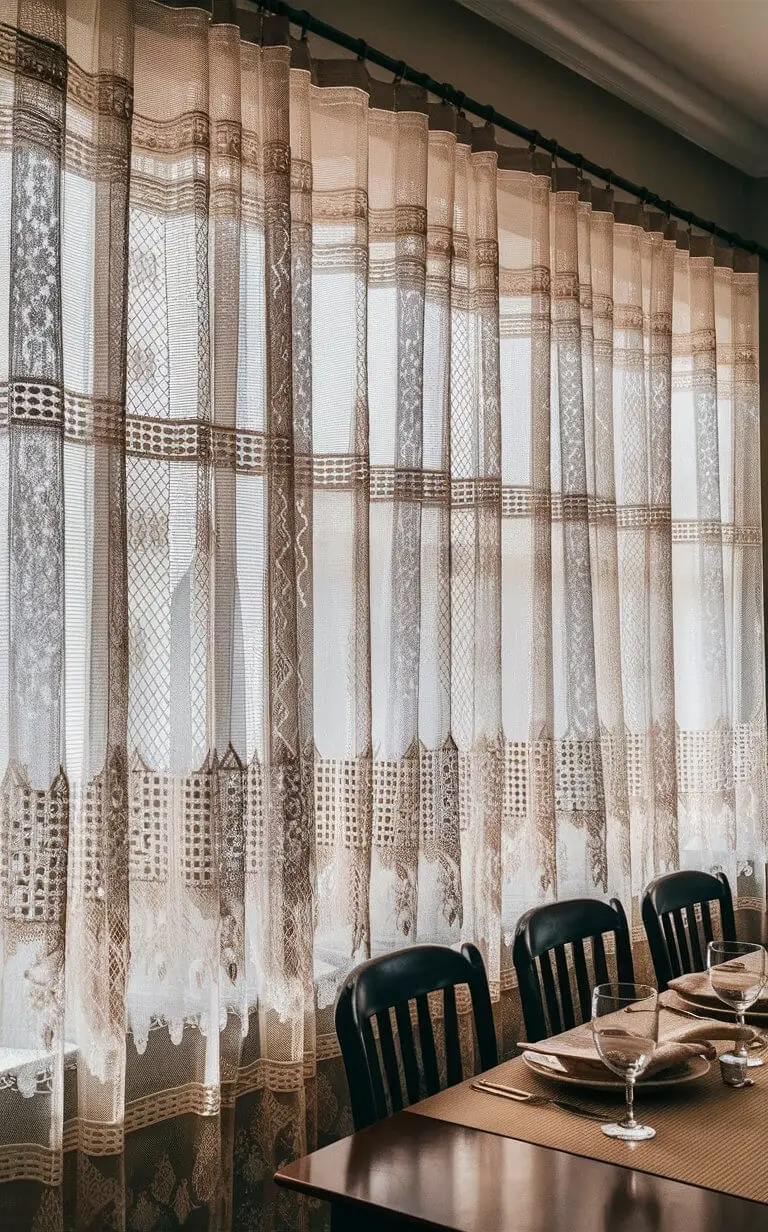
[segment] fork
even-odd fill
[[[605,1122],[606,1115],[586,1108],[580,1105],[548,1096],[529,1092],[501,1084],[497,1084],[483,1080],[478,1080],[470,1084],[472,1089],[536,1107],[551,1106],[592,1121]]]

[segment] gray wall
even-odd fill
[[[574,150],[694,212],[744,234],[747,229],[750,178],[595,85],[452,0],[306,0],[311,13],[443,82],[450,82],[465,93]],[[340,49],[322,44],[313,47],[315,54],[341,55]],[[513,140],[498,132],[499,141]]]
[[[768,263],[762,260],[760,268],[760,358],[762,435],[761,440],[762,499],[764,535],[763,539],[764,579],[768,570]],[[768,177],[751,180],[748,189],[747,235],[768,247]],[[768,586],[764,598],[766,606],[766,628],[768,631]]]

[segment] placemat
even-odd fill
[[[768,1204],[768,1169],[765,1165],[766,1126],[768,1122],[768,1065],[749,1070],[756,1085],[739,1090],[725,1087],[715,1061],[708,1075],[699,1081],[655,1093],[638,1088],[635,1115],[658,1130],[655,1140],[639,1143],[625,1143],[606,1138],[599,1125],[554,1108],[526,1105],[472,1090],[468,1081],[423,1100],[407,1110],[416,1115],[425,1116],[665,1177]],[[623,1114],[623,1093],[614,1099],[589,1090],[539,1079],[517,1057],[482,1075],[487,1078],[528,1091],[562,1098],[605,1113],[607,1122]]]

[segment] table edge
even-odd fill
[[[469,1133],[501,1138],[529,1149],[577,1159],[598,1167],[636,1173],[662,1183],[716,1195],[733,1202],[752,1207],[761,1212],[768,1213],[768,1203],[714,1188],[645,1171],[627,1164],[597,1159],[561,1148],[531,1142],[492,1130],[482,1130],[433,1117],[419,1111],[418,1104],[403,1109],[384,1119],[390,1122],[396,1117],[417,1116],[423,1121],[429,1121]],[[333,1191],[291,1175],[289,1171],[310,1155],[348,1141],[359,1133],[373,1131],[384,1122],[378,1122],[351,1135],[347,1135],[294,1160],[274,1172],[272,1178],[275,1184],[327,1202],[355,1206],[374,1211],[384,1210],[379,1205],[341,1191]],[[419,1227],[440,1228],[445,1227],[397,1210],[398,1217]]]

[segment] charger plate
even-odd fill
[[[561,1084],[612,1092],[623,1096],[625,1083],[606,1068],[604,1079],[567,1073],[556,1057],[524,1050],[522,1057],[524,1064],[538,1076]],[[657,1076],[646,1079],[639,1079],[636,1086],[636,1092],[640,1093],[645,1090],[664,1090],[700,1080],[710,1072],[711,1064],[705,1057],[694,1057]]]

